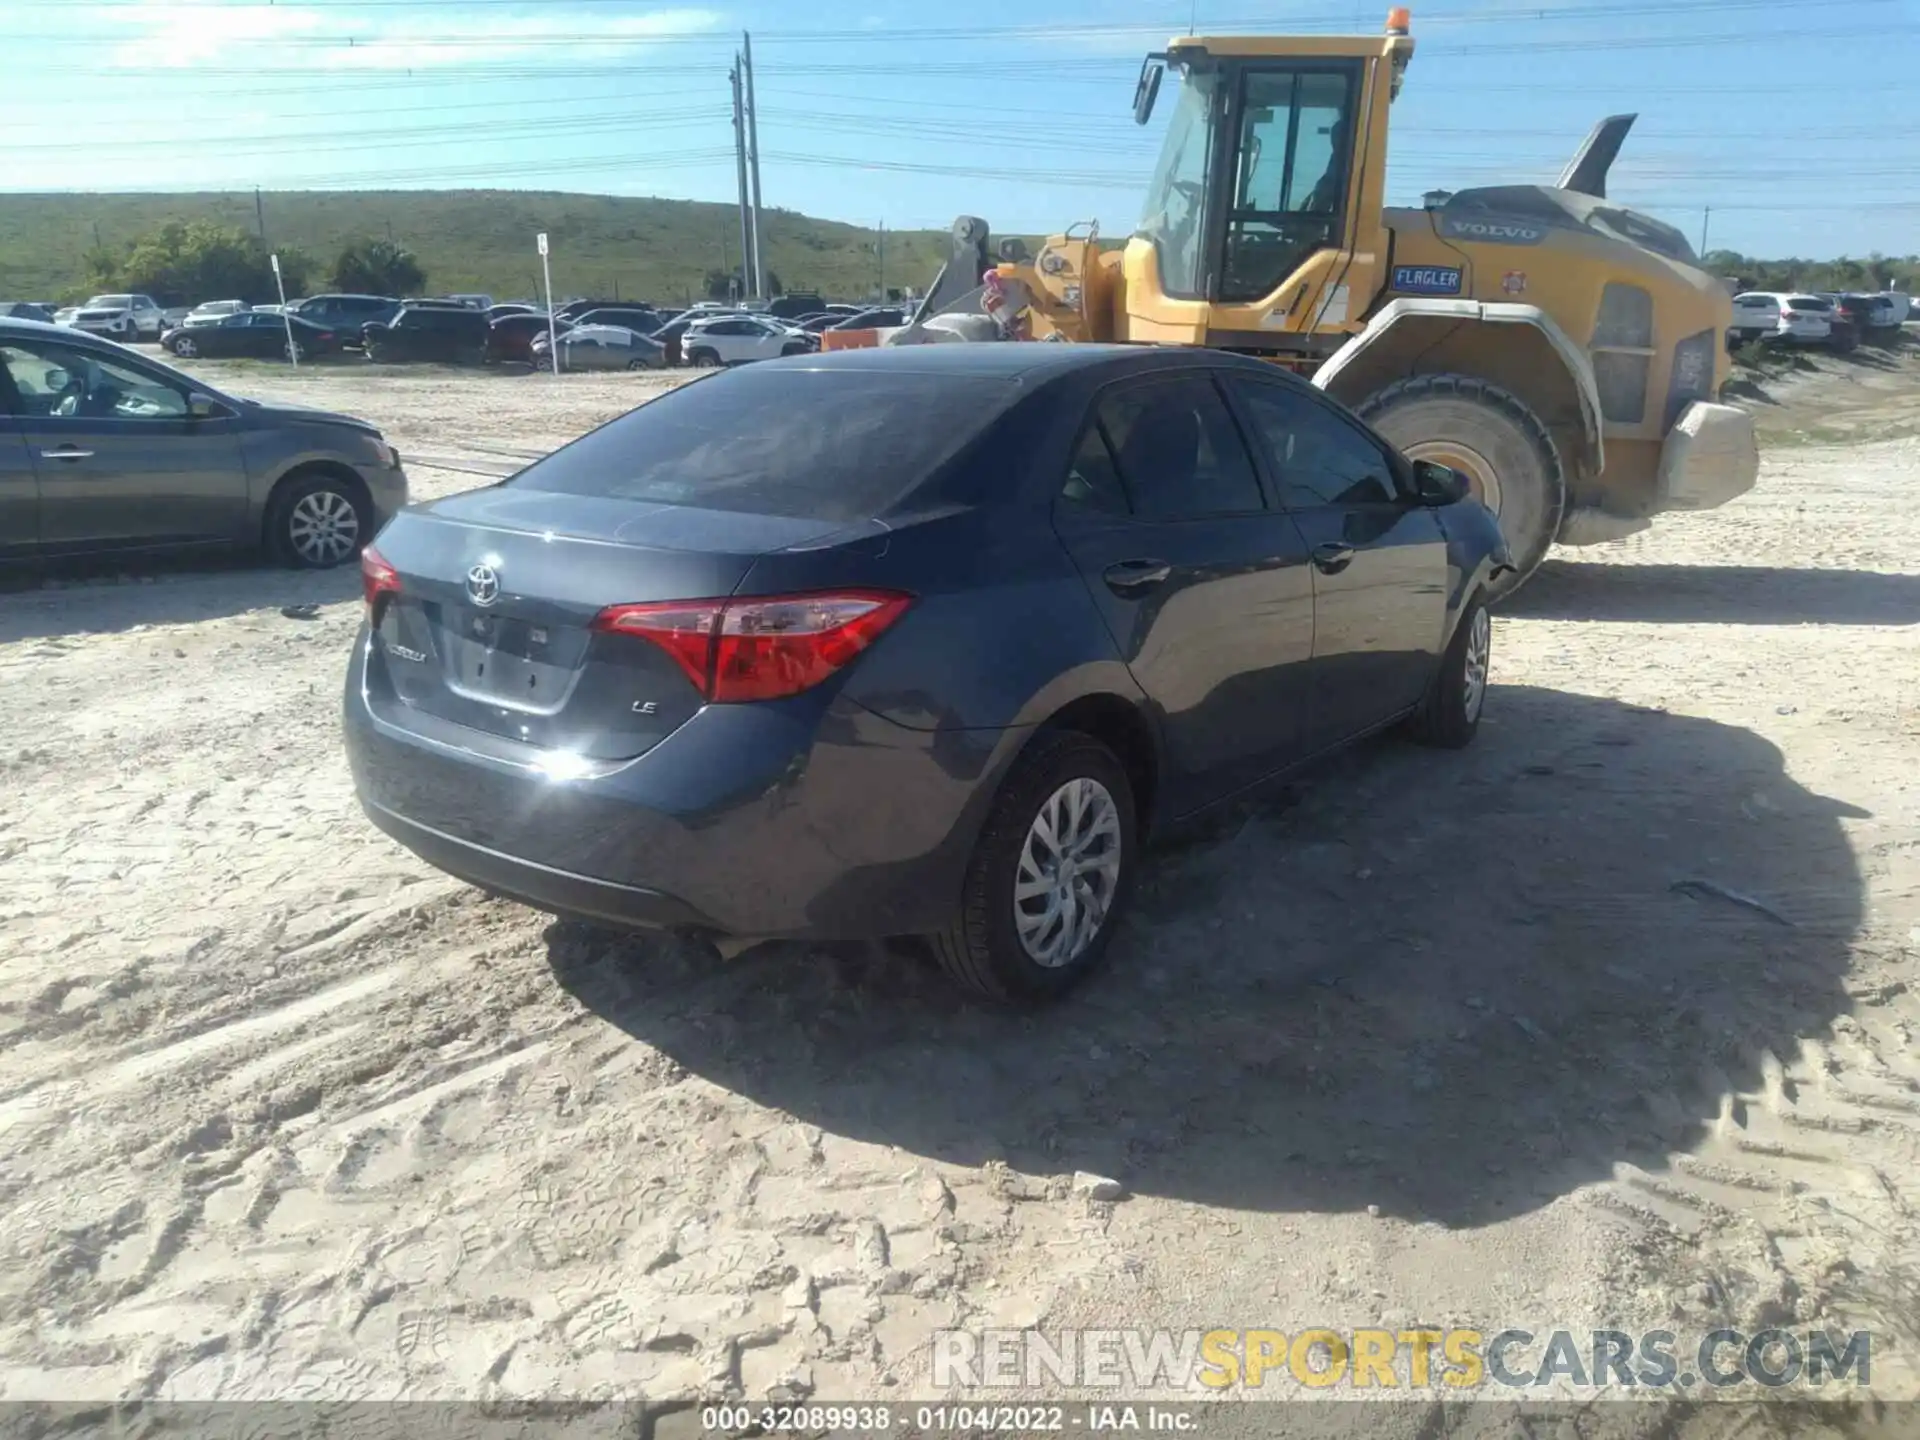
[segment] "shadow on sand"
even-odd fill
[[[711,1082],[836,1133],[970,1166],[995,1158],[1029,1174],[1085,1170],[1117,1177],[1135,1192],[1253,1210],[1351,1211],[1372,1204],[1409,1219],[1473,1226],[1543,1205],[1579,1186],[1698,1138],[1728,1088],[1755,1086],[1763,1052],[1786,1053],[1848,1007],[1842,979],[1862,905],[1862,881],[1838,820],[1857,812],[1797,786],[1773,746],[1743,729],[1551,690],[1497,686],[1475,748],[1444,755],[1385,740],[1354,753],[1272,801],[1240,806],[1199,839],[1153,853],[1108,970],[1062,1004],[1034,1014],[1007,1013],[967,1001],[926,965],[893,953],[834,955],[795,945],[768,946],[723,966],[692,946],[555,922],[547,936],[558,981],[606,1019]],[[1695,878],[1765,901],[1787,924],[1708,892],[1673,889]]]

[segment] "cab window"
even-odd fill
[[[1343,236],[1350,149],[1358,73],[1352,65],[1252,70],[1241,76],[1236,178],[1220,290],[1222,301],[1248,302],[1268,297],[1317,250],[1336,247]]]

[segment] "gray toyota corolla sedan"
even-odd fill
[[[1100,963],[1151,825],[1188,816],[1389,724],[1448,747],[1473,737],[1486,693],[1490,632],[1482,590],[1509,563],[1495,522],[1451,469],[1408,462],[1328,397],[1270,365],[1205,349],[983,343],[856,351],[781,360],[696,381],[606,425],[501,483],[401,512],[363,556],[367,618],[346,679],[345,736],[360,799],[375,824],[448,873],[554,913],[700,933],[726,946],[756,939],[924,936],[955,978],[998,998],[1057,994]]]
[[[220,546],[264,549],[290,566],[321,569],[350,562],[375,531],[407,501],[407,482],[398,456],[373,425],[349,416],[233,397],[127,347],[51,324],[0,319],[0,559],[25,560],[102,552]]]

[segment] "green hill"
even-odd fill
[[[430,292],[480,291],[502,298],[537,298],[540,289],[535,235],[544,229],[551,239],[554,290],[560,295],[624,296],[664,303],[704,297],[708,273],[740,265],[738,212],[729,204],[544,192],[468,191],[267,192],[262,196],[266,236],[274,246],[294,246],[310,255],[324,273],[343,246],[358,239],[390,237],[420,258]],[[161,194],[0,194],[0,299],[63,299],[86,287],[85,255],[97,243],[117,250],[169,221],[206,220],[251,231],[257,228],[254,195],[246,192]],[[761,221],[768,268],[785,289],[859,300],[873,293],[880,277],[873,230],[784,211],[765,211]],[[945,231],[886,232],[885,283],[923,287],[930,282],[947,250]]]

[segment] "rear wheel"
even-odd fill
[[[1062,994],[1101,964],[1132,882],[1137,841],[1134,796],[1124,767],[1105,744],[1078,732],[1058,732],[1041,735],[1020,758],[999,793],[968,864],[959,916],[949,928],[930,938],[935,958],[951,977],[980,994],[1001,1001],[1039,1001]]]
[[[1465,474],[1476,497],[1496,515],[1516,566],[1490,585],[1487,598],[1496,599],[1513,591],[1537,569],[1557,535],[1566,507],[1566,477],[1552,436],[1530,407],[1509,391],[1478,378],[1457,374],[1417,375],[1388,386],[1356,407],[1358,414],[1411,459],[1443,463]]]
[[[357,483],[326,472],[310,472],[284,480],[270,503],[265,526],[265,538],[269,549],[283,564],[302,569],[328,569],[351,561],[371,538],[372,514],[365,496]]]
[[[198,353],[197,345],[191,337],[183,335],[174,338],[170,343],[170,348],[173,354],[180,358],[195,358]]]
[[[310,353],[305,344],[297,340],[287,341],[283,348],[285,357],[295,363],[306,361],[310,358]]]
[[[717,352],[710,349],[700,348],[692,351],[689,357],[690,364],[696,368],[717,368],[721,363]]]

